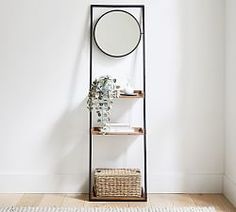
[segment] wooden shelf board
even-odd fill
[[[134,94],[136,95],[128,95],[122,94],[118,97],[121,98],[143,98],[144,96],[144,94],[142,90],[134,90]]]
[[[110,135],[143,135],[144,133],[144,132],[143,128],[135,127],[134,128],[133,126],[134,132],[108,132],[105,134],[104,134],[100,131],[100,127],[93,127],[91,130],[92,134],[95,135],[101,135],[105,136]]]

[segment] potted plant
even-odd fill
[[[91,85],[88,96],[87,106],[90,111],[95,110],[98,117],[97,121],[99,124],[101,128],[101,132],[105,133],[109,130],[108,123],[110,122],[110,118],[113,101],[114,98],[118,98],[120,93],[119,90],[119,86],[115,83],[118,81],[110,76],[106,75],[107,76],[102,76],[94,80]]]

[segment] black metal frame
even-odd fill
[[[118,200],[103,200],[95,199],[93,198],[92,173],[93,149],[93,145],[92,124],[92,113],[90,110],[89,115],[89,200],[92,201],[147,201],[147,151],[146,142],[147,144],[146,137],[146,78],[145,74],[146,70],[145,51],[145,6],[143,5],[91,5],[90,8],[90,70],[89,83],[89,87],[91,87],[92,83],[93,57],[93,9],[96,8],[139,8],[141,9],[142,17],[142,26],[143,52],[143,94],[144,92],[143,99],[143,127],[144,133],[143,137],[144,157],[144,174],[143,197],[139,199],[129,200],[122,199]]]
[[[106,12],[100,17],[99,18],[95,24],[93,30],[93,34],[94,40],[98,48],[105,54],[111,57],[118,58],[124,57],[127,56],[133,52],[138,46],[141,40],[142,34],[141,28],[139,23],[137,19],[136,20],[135,16],[128,12],[124,10],[116,9],[114,10],[110,10]],[[120,55],[113,55],[106,52],[98,45],[95,34],[96,29],[97,25],[102,18],[106,15],[112,12],[123,12],[131,16],[136,22],[139,28],[139,33],[140,31],[139,38],[139,39],[136,45],[132,50],[127,53]]]

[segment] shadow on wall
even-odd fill
[[[78,107],[73,110],[69,111],[67,110],[60,118],[57,122],[52,130],[49,138],[47,144],[47,150],[50,155],[50,161],[53,161],[52,168],[51,172],[55,173],[56,175],[60,175],[59,179],[54,186],[59,190],[63,189],[64,185],[68,189],[80,191],[87,191],[86,187],[88,184],[88,175],[87,171],[88,165],[88,158],[87,154],[88,150],[88,133],[87,129],[88,123],[88,114],[86,110],[86,101],[85,99]]]
[[[83,29],[79,33],[83,32],[83,36],[79,35],[80,40],[78,43],[77,53],[73,69],[71,71],[71,81],[68,94],[68,102],[64,112],[61,115],[53,126],[51,131],[42,148],[47,158],[42,159],[45,162],[50,164],[46,165],[51,169],[46,171],[47,173],[51,173],[53,177],[53,192],[57,191],[76,192],[87,191],[88,183],[88,114],[85,97],[86,95],[87,89],[82,82],[88,82],[89,76],[84,74],[85,64],[81,61],[87,61],[89,47],[89,7],[84,20]],[[81,102],[77,103],[80,98]]]

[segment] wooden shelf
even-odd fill
[[[100,127],[93,127],[91,130],[92,134],[95,135],[105,135],[103,136],[112,135],[143,135],[144,133],[144,132],[143,128],[135,127],[133,127],[134,131],[135,132],[108,132],[105,134],[102,133],[100,129]]]
[[[142,196],[140,197],[121,197],[123,196],[119,197],[96,197],[94,192],[90,193],[89,197],[90,201],[143,201],[143,202],[147,201],[147,197],[146,199],[143,192],[142,191]]]
[[[120,94],[119,98],[143,98],[144,96],[144,94],[142,90],[134,90],[134,95]]]

